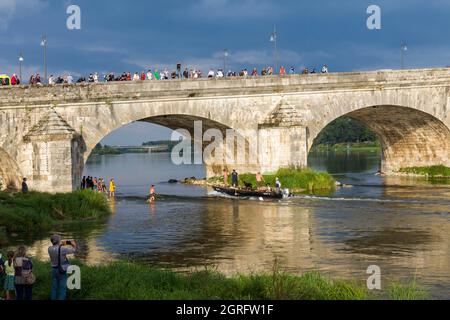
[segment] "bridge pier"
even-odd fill
[[[205,159],[206,173],[207,177],[221,176],[225,167],[230,172],[234,169],[240,173],[273,173],[282,168],[294,167],[295,168],[302,168],[307,166],[307,156],[308,152],[307,141],[307,128],[299,125],[288,126],[270,125],[261,125],[256,134],[252,136],[246,136],[246,150],[238,155],[235,150],[224,150],[224,153],[233,154],[235,155],[226,161],[213,162],[215,160]]]
[[[69,192],[76,189],[81,178],[83,167],[83,162],[84,144],[81,136],[77,134],[73,128],[52,109],[38,124],[34,126],[24,138],[24,143],[19,156],[22,169],[24,176],[29,178],[30,184],[30,189],[42,192]]]

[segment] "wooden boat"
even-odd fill
[[[231,196],[242,197],[256,197],[280,199],[283,198],[283,194],[281,192],[271,191],[265,191],[245,189],[226,187],[217,186],[213,186],[213,189],[218,192],[226,194]]]

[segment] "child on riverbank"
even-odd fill
[[[7,255],[7,260],[4,265],[5,267],[5,273],[4,288],[6,296],[5,295],[6,300],[12,300],[11,293],[11,292],[15,292],[14,271],[13,260],[14,256],[14,252],[10,251]]]
[[[3,257],[2,258],[2,253],[0,253],[0,288],[2,288],[4,283],[5,275],[5,267]],[[1,298],[0,296],[0,300],[3,300],[2,296]],[[0,292],[2,291],[1,289]]]

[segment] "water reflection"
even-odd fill
[[[164,182],[170,178],[180,179],[194,175],[198,167],[172,167],[165,156],[137,155],[107,156],[89,163],[86,170],[90,175],[107,177],[116,176],[120,170],[121,192],[118,198],[109,202],[113,213],[106,223],[59,230],[66,238],[75,238],[82,247],[77,257],[91,264],[103,263],[112,259],[131,258],[148,264],[168,267],[179,270],[212,266],[227,274],[246,273],[271,270],[276,258],[282,269],[296,273],[317,269],[334,277],[355,279],[364,282],[367,276],[366,268],[373,263],[381,267],[383,278],[398,281],[416,275],[418,282],[426,286],[434,297],[449,298],[450,286],[450,188],[444,185],[432,185],[426,181],[375,176],[379,166],[379,157],[374,153],[310,155],[314,168],[332,171],[340,181],[355,185],[351,188],[340,188],[330,196],[317,197],[306,196],[280,201],[237,200],[220,197],[203,188],[168,184]],[[156,181],[157,192],[164,195],[151,205],[145,202],[149,181]],[[49,242],[45,240],[37,239],[32,245],[33,254],[46,259]],[[24,242],[30,243],[30,239],[20,239],[15,243]],[[385,182],[392,182],[393,186],[386,186]]]

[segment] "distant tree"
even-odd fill
[[[376,135],[371,131],[363,124],[357,120],[347,117],[340,117],[326,126],[318,136],[315,140],[314,144],[328,144],[333,145],[339,143],[344,143],[373,141],[377,141]]]

